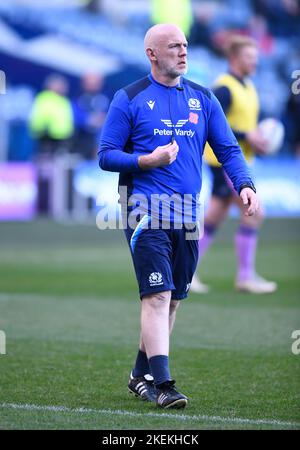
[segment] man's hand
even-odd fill
[[[265,150],[267,143],[266,139],[263,136],[260,130],[258,128],[254,130],[248,133],[247,132],[246,139],[247,141],[251,146],[256,153],[261,154],[265,154],[266,152]]]
[[[242,201],[245,208],[245,210],[244,214],[247,216],[251,216],[253,215],[258,211],[259,207],[259,202],[256,193],[250,188],[246,187],[242,189],[240,193],[240,197]]]
[[[142,170],[147,170],[172,164],[176,160],[179,149],[178,145],[175,140],[173,143],[170,143],[164,146],[158,146],[151,154],[147,155],[143,155],[138,158],[138,164]]]

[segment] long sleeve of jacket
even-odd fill
[[[100,140],[100,147],[98,153],[100,167],[104,170],[108,171],[124,173],[129,172],[139,171],[141,170],[138,164],[138,155],[134,155],[127,152],[126,146],[130,138],[131,130],[131,122],[129,101],[125,92],[122,90],[116,93],[109,109],[103,128]]]

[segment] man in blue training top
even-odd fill
[[[163,408],[181,408],[186,406],[188,398],[177,390],[170,374],[169,363],[169,338],[175,321],[176,311],[182,299],[186,298],[197,262],[197,239],[187,239],[188,224],[195,223],[199,206],[198,195],[201,189],[202,153],[207,140],[210,144],[244,203],[246,216],[255,214],[258,204],[255,191],[245,159],[229,126],[219,103],[212,92],[182,77],[187,71],[187,42],[183,33],[177,26],[170,24],[158,24],[149,29],[145,37],[145,50],[151,64],[151,74],[139,81],[118,91],[113,99],[103,128],[99,152],[99,164],[102,169],[120,173],[119,183],[121,204],[128,216],[128,225],[125,232],[130,248],[139,287],[141,302],[141,333],[139,349],[135,365],[130,377],[128,387],[131,392],[145,400],[153,401]],[[140,219],[134,228],[130,216],[134,211],[133,204],[139,205]],[[165,213],[169,198],[169,216]],[[127,195],[122,194],[125,188]]]

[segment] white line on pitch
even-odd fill
[[[194,415],[163,413],[141,413],[122,410],[98,409],[93,409],[81,407],[79,408],[72,408],[64,406],[53,406],[41,405],[27,404],[1,403],[0,408],[5,409],[10,409],[34,411],[47,411],[73,413],[88,414],[94,413],[95,414],[118,415],[137,417],[144,417],[165,418],[185,421],[187,420],[216,422],[255,425],[269,425],[287,427],[300,427],[300,423],[283,421],[272,419],[257,419],[235,418],[229,418],[216,416],[200,415]]]

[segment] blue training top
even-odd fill
[[[193,207],[196,206],[202,183],[202,155],[206,141],[208,141],[232,182],[237,193],[243,185],[253,186],[249,169],[235,137],[232,132],[219,102],[211,91],[183,77],[177,86],[171,87],[160,84],[150,75],[116,92],[108,112],[102,131],[99,152],[99,164],[102,169],[120,173],[119,186],[127,186],[128,196],[135,194],[142,194],[150,201],[152,194],[182,195],[187,194],[193,197]],[[141,170],[138,164],[139,156],[151,153],[158,146],[162,146],[171,142],[173,135],[179,147],[177,158],[172,164],[148,170]]]

